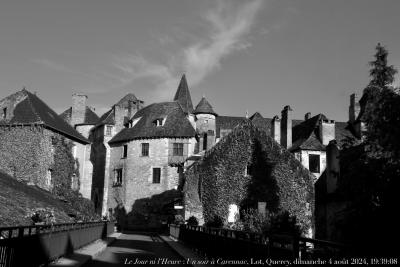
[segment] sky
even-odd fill
[[[291,105],[295,118],[302,119],[307,112],[314,114],[323,113],[332,120],[347,121],[348,117],[349,95],[354,92],[360,94],[369,81],[369,69],[368,62],[372,60],[378,41],[389,50],[389,63],[400,69],[400,0],[371,1],[367,0],[247,0],[133,0],[0,0],[0,99],[24,88],[35,93],[59,114],[71,106],[72,93],[85,93],[88,97],[88,104],[96,109],[96,113],[100,116],[127,93],[133,93],[146,104],[172,100],[182,75],[186,74],[194,106],[198,103],[202,96],[206,97],[219,115],[238,116],[252,115],[256,111],[269,118],[279,114],[284,106]],[[395,82],[400,85],[398,76]]]

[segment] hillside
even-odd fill
[[[28,225],[32,223],[31,219],[25,217],[31,209],[38,208],[49,208],[54,210],[54,214],[56,219],[56,223],[71,222],[74,220],[67,214],[74,214],[74,210],[67,204],[59,200],[50,193],[35,186],[29,186],[0,171],[0,227],[3,226]]]

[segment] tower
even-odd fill
[[[198,152],[210,149],[215,143],[216,131],[216,117],[218,116],[214,111],[212,107],[205,97],[203,97],[193,112],[196,117],[196,128],[197,132],[200,136]]]

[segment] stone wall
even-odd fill
[[[195,139],[181,138],[162,138],[158,139],[147,139],[135,140],[127,143],[128,149],[127,157],[123,159],[123,144],[111,148],[109,177],[107,178],[108,188],[108,197],[107,208],[114,210],[117,208],[121,209],[123,207],[125,213],[128,214],[126,224],[137,224],[137,214],[144,211],[155,220],[162,220],[153,214],[161,214],[160,207],[156,207],[150,208],[151,202],[155,199],[163,199],[165,205],[171,204],[173,208],[173,202],[179,195],[177,189],[179,185],[179,179],[178,166],[171,166],[168,161],[172,155],[172,143],[184,143],[184,158],[193,153]],[[153,183],[153,168],[161,168],[160,183]],[[121,185],[115,185],[116,169],[122,169],[123,176]],[[149,156],[142,156],[141,143],[149,143]],[[150,207],[142,207],[147,204]]]
[[[301,150],[303,151],[295,152],[294,154],[297,160],[299,160],[302,164],[303,166],[309,170],[309,155],[319,155],[320,157],[320,172],[318,173],[311,173],[315,176],[314,183],[316,182],[316,181],[326,169],[326,152],[324,151],[317,151],[305,150]]]
[[[56,135],[56,134],[40,126],[16,126],[12,127],[0,127],[0,169],[18,180],[35,184],[44,189],[49,190],[52,188],[51,177],[51,169],[54,162],[53,157],[54,149],[52,145],[52,137]]]
[[[73,156],[78,160],[79,164],[79,191],[84,198],[91,199],[92,184],[93,166],[92,162],[90,158],[91,152],[91,145],[85,145],[74,142],[74,144],[76,147],[76,155]],[[91,125],[80,125],[76,126],[76,130],[84,136],[84,137],[89,138],[90,130],[94,127]]]

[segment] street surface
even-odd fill
[[[156,235],[152,234],[143,234],[133,233],[131,234],[122,234],[116,241],[111,244],[100,254],[84,266],[87,267],[123,266],[139,266],[152,265],[175,266],[180,266],[184,265],[184,260],[173,250]]]

